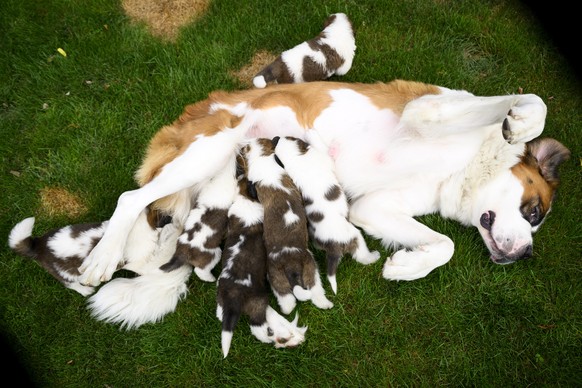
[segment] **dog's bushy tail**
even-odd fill
[[[93,317],[99,320],[120,325],[128,330],[139,327],[144,324],[158,322],[165,316],[174,311],[179,301],[185,297],[188,291],[186,283],[192,271],[192,267],[188,264],[170,272],[165,272],[158,269],[154,271],[132,278],[115,278],[100,288],[98,292],[89,298],[88,305]]]
[[[27,257],[35,258],[39,255],[35,248],[35,244],[36,238],[32,237],[32,232],[35,221],[35,217],[30,217],[23,220],[14,226],[9,235],[9,247],[18,254]]]

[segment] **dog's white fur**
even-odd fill
[[[277,139],[275,153],[283,164],[286,171],[300,190],[304,199],[311,237],[319,248],[326,250],[328,271],[327,276],[333,292],[337,294],[336,270],[343,253],[350,253],[355,260],[363,264],[370,264],[380,259],[380,253],[376,251],[370,252],[360,231],[347,219],[349,211],[347,199],[335,175],[333,161],[329,156],[297,138],[289,137],[282,137]]]
[[[321,33],[316,37],[285,51],[270,64],[259,72],[253,79],[254,86],[258,88],[264,88],[270,83],[298,83],[324,80],[333,75],[345,75],[351,68],[356,48],[355,39],[352,25],[346,14],[337,13],[329,16]]]
[[[546,116],[546,106],[540,97],[531,94],[478,97],[467,92],[407,81],[394,81],[390,83],[372,85],[324,82],[280,85],[232,93],[217,93],[187,109],[181,118],[155,138],[148,158],[141,167],[152,172],[141,188],[122,194],[103,237],[81,268],[83,284],[94,285],[109,280],[123,256],[123,248],[139,214],[149,204],[166,196],[175,196],[203,183],[218,173],[246,139],[256,137],[289,136],[318,139],[313,143],[333,158],[338,179],[351,201],[350,220],[370,235],[381,240],[385,246],[399,248],[385,264],[383,274],[386,279],[411,280],[421,278],[450,260],[455,249],[452,240],[417,221],[414,217],[435,212],[465,224],[477,227],[494,258],[512,261],[531,253],[533,228],[519,209],[526,191],[541,185],[528,186],[512,171],[528,153],[526,143],[542,134]],[[160,152],[154,142],[168,139],[170,131],[180,152],[161,163],[150,163]],[[178,212],[179,206],[175,205],[167,211]],[[561,155],[566,155],[565,147],[559,145]],[[540,148],[554,148],[541,143]]]

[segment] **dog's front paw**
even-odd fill
[[[418,279],[426,276],[434,267],[427,268],[421,264],[413,251],[407,251],[403,249],[394,253],[394,255],[385,262],[383,270],[383,276],[385,279],[398,281],[403,280],[409,281]]]
[[[107,249],[108,248],[98,243],[93,249],[84,261],[78,271],[82,273],[79,278],[80,283],[87,286],[97,286],[104,282],[109,281],[112,277],[122,259],[122,253]]]
[[[503,136],[510,144],[525,143],[539,136],[543,131],[547,112],[547,108],[543,101],[537,95],[521,95],[514,107],[510,110],[502,125],[502,132]]]

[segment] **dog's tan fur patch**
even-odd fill
[[[145,23],[151,34],[164,40],[174,41],[177,37],[181,28],[187,24],[196,20],[204,14],[208,8],[210,0],[122,0],[122,6],[127,15],[135,21]]]
[[[62,188],[54,187],[45,187],[40,190],[40,213],[49,217],[60,216],[77,217],[87,213],[87,208],[85,204],[83,204],[79,197]]]

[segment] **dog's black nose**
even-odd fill
[[[495,212],[491,211],[482,214],[480,218],[480,223],[482,227],[489,231],[490,231],[494,222],[495,218]]]

